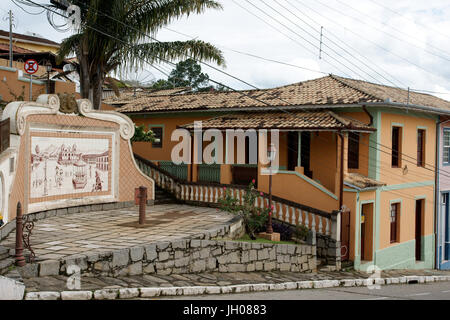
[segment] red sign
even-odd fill
[[[24,69],[27,74],[33,74],[37,72],[39,67],[37,61],[33,59],[29,59],[25,62],[24,67]]]

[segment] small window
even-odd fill
[[[392,127],[392,167],[398,168],[401,167],[401,127]]]
[[[450,164],[450,130],[444,130],[443,137],[443,163],[446,164]]]
[[[156,141],[152,143],[152,147],[155,148],[162,148],[163,146],[163,128],[161,127],[151,127],[150,130],[152,130],[154,134],[155,138],[155,139],[159,139],[159,141]]]
[[[417,166],[424,167],[425,167],[425,140],[426,134],[425,130],[420,129],[419,128],[417,138],[418,136],[417,149]]]
[[[390,220],[390,242],[393,243],[399,242],[399,219],[400,207],[400,203],[393,203],[392,205],[391,203]]]
[[[351,169],[358,169],[359,167],[359,149],[360,137],[358,133],[349,133],[348,138],[348,168]]]

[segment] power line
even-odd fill
[[[314,56],[317,54],[301,43],[277,28],[272,25],[260,17],[241,5],[236,1],[232,0],[235,4],[264,23],[283,35],[309,52]],[[344,75],[351,77],[349,74],[339,68],[338,68],[323,58],[322,60],[328,64],[332,67],[336,69]]]
[[[308,9],[312,11],[321,17],[332,23],[337,26],[343,28],[347,31],[353,34],[362,40],[368,42],[382,50],[420,69],[438,78],[445,78],[436,74],[432,71],[428,70],[412,61],[386,48],[371,40],[364,35],[362,35],[352,30],[347,28],[341,24],[340,24],[333,19],[327,17],[322,14],[315,9],[309,6],[303,2],[300,2],[300,0],[294,0],[296,1]],[[332,10],[336,10],[322,3],[321,4],[326,7]],[[344,16],[345,14],[340,13]]]
[[[368,0],[370,1],[378,6],[383,8],[407,20],[411,21],[424,27],[427,29],[432,29],[436,32],[449,39],[450,39],[450,36],[441,32],[439,29],[433,27],[433,25],[425,25],[419,22],[409,18],[400,13],[397,12],[390,8],[378,3],[379,2],[372,0]]]
[[[287,29],[301,38],[312,46],[318,50],[321,50],[318,46],[307,39],[294,30],[278,20],[271,15],[267,13],[259,7],[255,5],[248,0],[244,0],[258,10]],[[357,72],[353,69],[349,67],[344,63],[341,62],[334,57],[329,54],[325,51],[322,50],[322,52],[341,65],[355,74],[362,79],[366,80],[364,76]],[[272,7],[262,0],[261,0],[264,4],[276,12],[281,16],[290,22],[295,25],[310,36],[314,38],[314,36],[303,28],[299,26],[291,20],[283,15],[277,10]],[[328,45],[327,47],[339,56],[345,59],[343,56],[332,49]],[[378,80],[372,77],[375,81],[379,81]],[[356,66],[360,71],[361,69]],[[350,63],[355,66],[352,62]]]
[[[364,12],[353,7],[347,4],[340,0],[334,0],[346,6],[355,11],[359,14],[367,17],[376,22],[388,27],[397,32],[417,41],[418,39],[392,26],[385,22],[380,22]],[[400,40],[418,48],[420,48],[434,55],[437,55],[415,44],[400,38],[394,37],[398,40]],[[427,42],[427,46],[437,49],[439,51],[441,51],[446,54],[449,55],[448,53],[442,50],[442,48],[439,48]],[[448,57],[438,56],[446,60],[450,61]],[[385,33],[388,33],[379,29],[378,30]]]
[[[371,64],[375,65],[375,63],[360,53],[355,49],[349,45],[344,41],[343,41],[335,34],[327,29],[327,33],[332,35],[345,46],[349,48],[354,51]],[[397,85],[385,77],[376,70],[356,57],[348,53],[353,57],[359,61],[367,67],[395,86]],[[287,3],[300,13],[315,23],[320,24],[312,18],[302,11],[295,5],[289,1],[285,0],[286,4]],[[378,68],[391,77],[391,78],[400,83],[405,87],[408,87],[406,85],[379,66],[375,66]],[[339,45],[335,43],[332,39],[325,35],[323,36],[337,46],[346,52],[349,52],[343,48]],[[308,25],[312,28],[315,28],[309,24],[298,16],[291,12],[293,14],[299,19]],[[288,11],[289,9],[280,4],[278,4]]]
[[[271,62],[304,70],[317,73],[328,75],[330,73],[328,72],[320,71],[293,64],[277,60],[264,57],[257,55],[253,53],[246,52],[239,50],[233,49],[226,46],[220,45],[216,45],[219,47],[226,50],[239,54],[251,57],[269,62]],[[181,32],[179,32],[176,30],[165,27],[167,30],[184,36],[190,39],[195,39],[198,37],[194,37]]]
[[[275,106],[271,105],[268,103],[252,96],[244,92],[236,90],[222,83],[216,81],[212,79],[208,79],[210,81],[223,86],[227,88],[244,96],[246,96],[252,99],[268,106],[272,108],[272,109],[276,109],[285,113],[290,114],[296,116],[296,115],[282,108]],[[124,41],[109,34],[88,25],[84,25],[87,27],[106,36],[110,37],[119,41],[123,43],[128,46],[131,46]],[[173,65],[175,64],[158,56],[157,58],[170,64]],[[391,150],[393,149],[383,145],[379,143],[375,142],[379,145]],[[160,41],[148,35],[146,36],[154,40],[159,42]],[[398,153],[407,157],[414,159],[414,158],[404,154],[405,153]],[[110,18],[119,22],[121,22],[118,20],[111,17]],[[280,98],[276,97],[281,101],[287,102]],[[219,70],[228,76],[229,74]],[[146,60],[141,58],[143,61],[149,63]],[[232,76],[236,79],[243,81],[236,77]],[[431,171],[436,172],[435,170],[426,169]],[[385,152],[379,149],[372,147],[380,151]],[[48,7],[47,10],[52,11]],[[433,168],[434,166],[429,165]],[[31,0],[26,0],[31,2]],[[132,28],[134,27],[128,26]],[[142,32],[144,35],[146,34]],[[257,89],[256,87],[251,85]],[[408,161],[411,163],[414,163],[412,162]],[[204,62],[199,61],[202,63]]]

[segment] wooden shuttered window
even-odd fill
[[[425,130],[421,129],[418,130],[417,139],[418,137],[417,146],[417,166],[424,167],[425,167],[425,140],[426,134]]]
[[[350,132],[348,136],[348,168],[351,169],[358,169],[359,167],[359,151],[360,137],[358,133],[354,133]]]
[[[392,243],[399,242],[399,219],[400,207],[400,203],[393,203],[392,205],[391,203],[390,218],[390,242]]]
[[[397,167],[395,168],[401,167],[401,127],[392,127],[392,167]]]

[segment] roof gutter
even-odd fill
[[[349,104],[323,105],[302,105],[282,106],[260,107],[241,107],[219,108],[209,108],[209,107],[185,109],[166,110],[146,111],[124,111],[116,110],[122,113],[131,115],[152,114],[165,114],[169,113],[194,112],[231,112],[254,111],[270,111],[293,110],[300,111],[310,109],[325,109],[361,107],[360,108],[372,107],[389,106],[401,109],[411,109],[430,113],[450,115],[450,109],[446,110],[438,108],[412,104],[408,104],[384,101],[386,102],[369,102]]]

